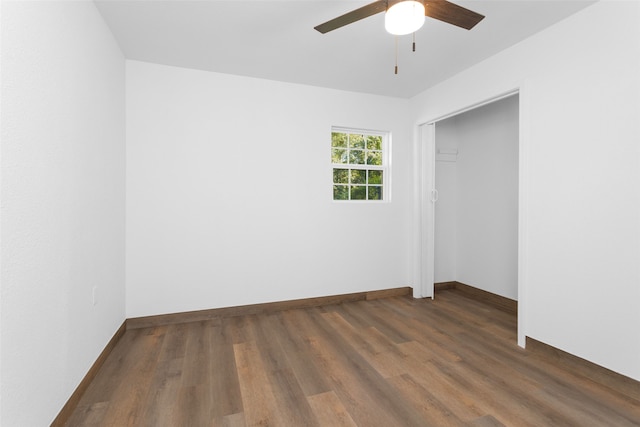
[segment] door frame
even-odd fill
[[[427,165],[435,165],[435,122],[419,125],[417,135],[417,142],[414,146],[414,169],[417,173],[414,188],[417,203],[414,203],[414,273],[414,298],[434,298],[434,274],[435,240],[428,237],[434,235],[435,225],[434,195],[435,185],[435,168]]]
[[[435,222],[434,208],[435,160],[435,124],[440,121],[514,95],[519,95],[518,190],[518,285],[517,344],[524,349],[526,341],[526,309],[527,287],[528,209],[529,187],[528,183],[529,165],[529,96],[528,83],[524,83],[495,95],[473,102],[444,114],[418,123],[415,130],[413,151],[414,157],[414,230],[413,255],[414,298],[434,298],[434,272],[435,242],[434,238]]]

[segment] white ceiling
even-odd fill
[[[144,0],[95,0],[96,4],[128,59],[345,90],[408,98],[479,62],[586,7],[595,1],[568,0],[462,0],[453,2],[487,16],[475,28],[469,31],[429,18],[416,34],[417,52],[411,52],[411,35],[399,37],[399,74],[394,76],[395,38],[384,30],[384,13],[379,14],[323,35],[312,28],[317,25],[368,3],[359,1],[336,1],[298,0],[294,1]]]

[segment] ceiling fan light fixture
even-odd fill
[[[412,33],[421,28],[425,20],[425,8],[423,3],[419,1],[408,0],[401,1],[389,7],[385,14],[385,29],[390,33],[394,35],[404,35]]]

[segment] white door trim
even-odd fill
[[[413,266],[414,298],[434,298],[434,250],[435,240],[432,236],[434,231],[434,206],[433,195],[435,175],[435,169],[427,166],[435,163],[435,124],[423,124],[417,130],[414,147],[414,194],[416,203],[414,203],[414,255]]]

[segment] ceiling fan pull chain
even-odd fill
[[[398,75],[398,36],[395,36],[395,72],[394,74]]]
[[[413,36],[412,51],[415,52],[416,50],[415,33],[414,31]]]

